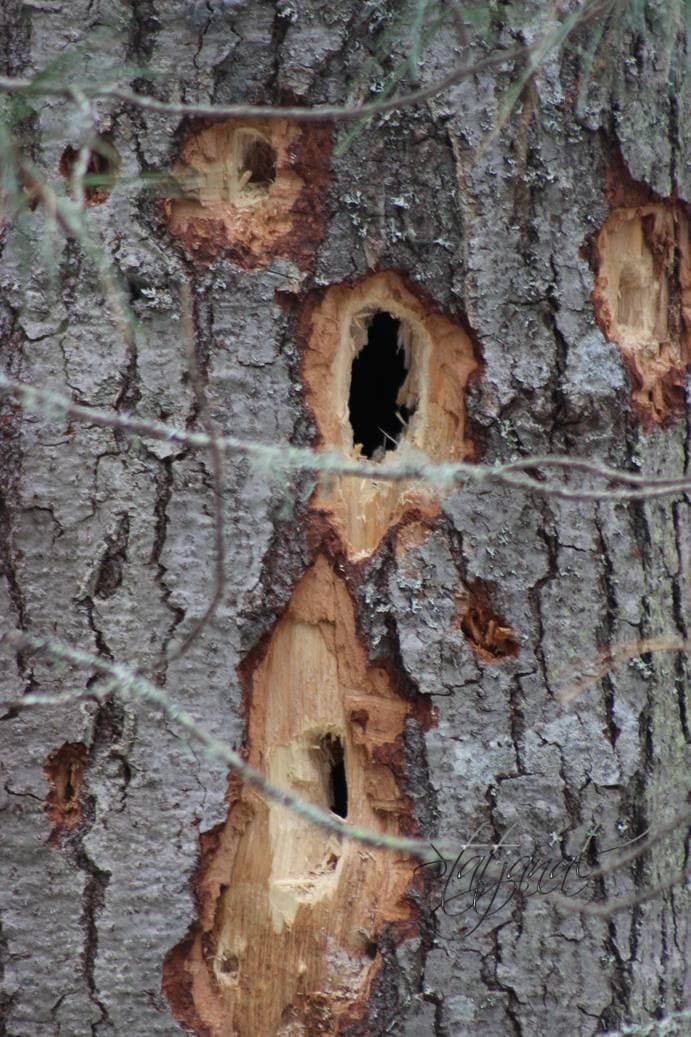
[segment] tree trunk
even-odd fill
[[[431,4],[135,0],[6,1],[1,32],[6,76],[30,78],[46,67],[68,85],[128,81],[139,96],[199,104],[354,104],[406,89],[405,61],[423,11],[422,84],[497,53],[507,55],[427,100],[361,123],[160,113],[115,97],[4,97],[1,346],[6,376],[101,411],[269,444],[273,453],[221,452],[92,422],[12,394],[2,397],[1,598],[7,629],[51,641],[49,647],[5,639],[1,686],[0,1033],[10,1037],[360,1035],[589,1035],[662,1018],[682,1010],[689,906],[680,883],[687,829],[683,821],[627,865],[597,879],[588,875],[631,851],[630,840],[668,825],[686,804],[689,513],[684,493],[632,499],[602,473],[531,463],[505,477],[443,482],[434,464],[498,464],[559,454],[655,479],[688,476],[688,417],[684,393],[691,329],[690,167],[682,3],[597,4],[564,44],[558,33],[577,5],[521,1],[467,6],[488,21],[473,29]],[[254,791],[173,721],[94,670],[66,662],[51,646],[67,645],[131,667],[273,782],[360,828],[455,847],[437,867],[328,832]],[[404,482],[309,474],[287,462],[288,444],[327,450],[388,472],[402,460],[417,477]],[[45,708],[21,708],[23,695],[84,694]],[[185,648],[216,587],[223,593],[207,623]],[[78,178],[85,171],[84,226],[79,215]],[[18,172],[21,213],[6,170]],[[224,586],[216,575],[221,534]]]

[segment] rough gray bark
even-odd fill
[[[570,453],[659,477],[688,472],[688,419],[644,431],[632,409],[628,375],[616,347],[596,327],[587,244],[607,219],[606,178],[618,162],[659,198],[691,199],[687,84],[664,76],[666,3],[647,4],[648,36],[626,29],[594,75],[584,111],[576,116],[577,56],[552,54],[503,129],[493,133],[514,68],[476,75],[428,104],[398,112],[363,130],[330,166],[326,225],[310,271],[300,271],[288,255],[248,270],[221,255],[207,267],[193,263],[167,231],[158,205],[139,190],[118,189],[89,215],[128,285],[138,325],[131,349],[108,317],[91,264],[64,234],[55,238],[53,283],[39,258],[46,220],[39,206],[19,236],[8,224],[2,242],[0,313],[3,361],[11,375],[100,407],[118,406],[152,418],[195,414],[180,326],[179,283],[192,284],[200,355],[213,422],[226,433],[278,443],[312,443],[314,430],[302,396],[298,316],[309,291],[381,270],[400,270],[452,318],[470,325],[483,367],[468,400],[474,435],[488,463],[531,454]],[[511,828],[524,846],[576,855],[594,830],[600,849],[669,819],[685,803],[687,661],[682,653],[659,653],[622,664],[566,707],[553,691],[604,648],[658,635],[687,637],[689,518],[687,501],[592,504],[485,488],[448,495],[427,539],[399,558],[390,537],[349,577],[370,659],[393,658],[403,684],[431,698],[439,719],[427,731],[409,723],[406,778],[424,836],[462,838],[484,825],[494,839]],[[3,713],[1,720],[0,1033],[13,1037],[166,1035],[183,1032],[160,989],[163,962],[197,920],[191,885],[201,834],[224,822],[227,775],[151,711],[117,701]],[[208,456],[99,429],[45,420],[6,406],[2,423],[1,612],[11,627],[64,640],[152,672],[161,652],[204,611],[213,583],[213,490]],[[417,937],[381,944],[384,961],[364,1021],[347,1032],[377,1035],[590,1035],[682,1008],[688,907],[678,887],[609,919],[562,914],[543,896],[515,902],[464,940],[455,919],[423,909]],[[310,104],[340,101],[369,44],[359,3],[190,3],[174,0],[9,3],[1,36],[7,74],[28,76],[63,55],[79,52],[73,77],[100,76],[104,63],[150,65],[168,74],[139,85],[166,99],[266,103],[291,97]],[[284,485],[269,472],[229,459],[225,476],[227,584],[222,606],[187,656],[158,675],[166,690],[210,730],[239,747],[245,721],[236,669],[272,628],[317,549],[306,540],[308,484]],[[99,101],[99,128],[111,134],[125,175],[170,168],[179,154],[180,119]],[[474,652],[453,616],[459,592],[481,583],[520,643],[520,653],[490,665]],[[52,755],[69,743],[85,747],[79,822],[51,844],[46,771]],[[21,126],[21,141],[51,182],[73,137],[63,103],[52,100]],[[21,653],[4,658],[0,697],[73,687],[72,673]],[[617,895],[641,891],[681,869],[683,833],[617,878]],[[526,1],[493,7],[494,16],[533,42],[544,24],[545,4]],[[443,75],[458,58],[447,31],[431,44],[424,81]]]

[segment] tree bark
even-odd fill
[[[368,829],[444,843],[510,844],[491,866],[531,857],[544,882],[504,883],[502,909],[477,871],[490,849],[473,850],[437,881],[413,859],[329,835],[257,795],[158,711],[117,693],[97,699],[103,678],[4,641],[0,749],[0,1033],[9,1037],[297,1035],[590,1035],[660,1019],[683,1008],[689,898],[679,883],[689,826],[680,826],[625,868],[588,882],[561,879],[572,856],[587,874],[684,810],[688,770],[689,495],[628,501],[600,476],[535,466],[527,471],[569,490],[614,489],[609,499],[569,498],[489,481],[388,483],[308,475],[232,453],[222,459],[224,582],[221,603],[186,653],[166,663],[208,606],[216,577],[216,481],[212,452],[25,408],[6,396],[1,406],[0,595],[7,629],[71,645],[134,668],[277,784]],[[689,475],[689,419],[685,390],[691,318],[688,205],[691,194],[685,40],[678,4],[619,5],[605,21],[583,24],[565,48],[553,48],[507,107],[526,62],[513,59],[368,123],[186,118],[102,97],[83,110],[74,99],[36,96],[19,115],[7,97],[3,117],[43,183],[63,192],[86,139],[92,143],[89,173],[113,173],[115,186],[88,188],[84,201],[92,236],[121,279],[134,322],[116,319],[95,255],[52,215],[44,193],[23,181],[32,206],[5,217],[1,240],[0,347],[7,376],[96,408],[281,446],[313,446],[380,463],[507,462],[558,453],[658,479]],[[50,65],[67,82],[109,82],[126,73],[138,93],[172,102],[311,106],[377,98],[372,82],[402,69],[417,5],[105,0],[6,2],[1,32],[5,76],[29,78]],[[489,24],[461,46],[451,19],[425,43],[422,84],[486,56],[482,33],[500,48],[536,44],[558,24],[542,2],[489,4]],[[376,314],[389,314],[403,364],[387,436],[367,446],[377,394],[361,405],[349,395],[354,360],[384,346],[373,330]],[[555,886],[574,900],[642,899],[607,917],[570,910],[542,892]],[[16,699],[79,689],[95,693],[66,705],[23,710]],[[190,369],[184,288],[191,292],[195,361]]]

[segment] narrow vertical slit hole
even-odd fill
[[[381,460],[386,452],[396,448],[414,409],[399,401],[400,392],[408,373],[404,349],[400,345],[400,321],[387,312],[379,312],[372,317],[367,330],[367,342],[353,360],[349,401],[349,412],[354,444],[360,444],[362,456],[374,460]]]
[[[322,747],[327,759],[329,767],[328,778],[328,789],[329,809],[335,814],[345,819],[348,812],[348,795],[343,744],[338,736],[326,735],[322,741]]]

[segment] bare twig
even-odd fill
[[[245,456],[256,464],[288,471],[300,471],[384,482],[420,481],[440,487],[469,483],[503,486],[549,497],[579,501],[614,501],[647,500],[681,495],[691,491],[691,476],[655,479],[588,463],[588,471],[608,481],[632,484],[618,489],[569,488],[561,483],[546,482],[515,470],[516,463],[485,465],[462,462],[432,463],[418,457],[385,465],[349,460],[336,451],[318,452],[309,448],[270,444],[228,436],[213,437],[201,432],[191,432],[157,421],[140,419],[122,412],[115,413],[74,403],[67,397],[13,380],[0,373],[0,389],[10,394],[28,410],[49,419],[73,419],[98,427],[116,429],[146,438],[206,450],[215,442],[220,452]],[[525,470],[548,464],[563,468],[582,469],[585,463],[568,457],[556,456],[544,458],[525,458],[520,463]]]
[[[675,815],[665,824],[656,829],[653,833],[647,832],[633,840],[634,847],[611,863],[587,874],[588,881],[596,880],[617,872],[635,861],[661,842],[666,836],[676,833],[682,827],[691,822],[691,808],[687,807]],[[639,842],[645,837],[645,842]]]
[[[525,66],[518,74],[508,91],[497,120],[489,134],[476,151],[474,159],[476,162],[485,153],[504,127],[526,87],[545,61],[554,48],[562,46],[577,29],[599,18],[606,18],[619,0],[583,0],[581,6],[570,12],[549,31],[542,36],[529,48]],[[546,22],[554,22],[565,6],[559,0],[553,0],[545,16]]]
[[[554,894],[553,902],[560,910],[570,913],[575,913],[592,917],[608,918],[620,912],[638,906],[655,899],[663,893],[677,885],[683,885],[691,875],[691,866],[673,877],[647,889],[643,892],[622,898],[611,899],[601,904],[595,904],[582,901],[576,901]]]
[[[6,638],[14,647],[66,662],[85,670],[106,674],[111,690],[118,689],[124,697],[156,706],[171,721],[182,727],[192,739],[203,745],[207,755],[222,760],[247,783],[267,798],[286,807],[296,814],[328,831],[372,847],[405,853],[426,861],[433,851],[429,842],[374,832],[345,822],[337,817],[272,784],[264,775],[245,762],[239,754],[198,724],[190,714],[175,705],[164,689],[156,687],[149,681],[126,666],[50,639],[17,634]],[[18,709],[28,705],[55,705],[56,696],[34,694],[3,703],[7,707]],[[93,698],[95,693],[93,688],[69,695],[70,700]],[[488,844],[468,844],[481,847]],[[99,696],[104,695],[101,687]]]
[[[227,119],[237,118],[287,119],[305,121],[354,121],[400,109],[429,100],[445,92],[458,83],[479,73],[522,58],[528,58],[530,67],[533,72],[554,46],[562,44],[576,28],[597,17],[610,6],[613,0],[585,0],[581,9],[567,17],[554,31],[541,39],[537,47],[528,45],[511,48],[482,58],[468,65],[458,65],[442,78],[428,85],[394,97],[359,105],[285,106],[192,104],[166,101],[136,93],[116,84],[73,84],[0,76],[0,91],[41,96],[71,97],[75,88],[89,98],[109,98],[153,112],[188,117]],[[451,13],[457,34],[461,40],[465,39],[461,5],[452,2]]]
[[[578,697],[622,663],[646,654],[665,652],[689,652],[691,648],[691,641],[665,637],[657,637],[636,640],[613,648],[609,647],[601,651],[601,661],[596,669],[566,685],[564,689],[556,693],[556,698],[563,703],[567,703]]]
[[[616,1031],[610,1031],[602,1037],[685,1037],[691,1030],[691,1013],[691,1007],[677,1012],[673,1012],[661,1019],[654,1019],[648,1022],[634,1023]]]
[[[625,898],[611,899],[602,904],[594,904],[569,898],[556,894],[550,894],[554,903],[560,910],[595,917],[609,917],[614,914],[654,899],[661,893],[679,884],[683,884],[691,874],[691,868],[687,867],[676,875],[654,886]],[[688,837],[688,826],[691,821],[691,808],[687,807],[654,832],[648,835],[644,842],[637,842],[634,848],[611,863],[583,876],[589,882],[614,874],[641,857],[668,836],[677,833],[684,827]]]
[[[309,107],[277,107],[257,105],[234,105],[194,104],[161,101],[121,87],[115,83],[103,85],[78,83],[78,88],[85,96],[93,98],[108,98],[136,106],[147,111],[186,117],[230,119],[241,118],[284,119],[304,121],[348,121],[381,114],[422,102],[439,95],[463,80],[482,71],[505,64],[530,52],[530,47],[522,46],[509,49],[482,59],[469,65],[458,66],[446,76],[432,84],[389,99],[353,106],[320,105]],[[71,97],[74,87],[63,83],[36,82],[32,80],[0,76],[0,90],[9,93],[26,93],[41,96]]]
[[[576,457],[566,456],[535,455],[527,458],[514,461],[503,465],[504,471],[522,471],[534,468],[553,467],[573,471],[578,471],[596,475],[600,477],[605,476],[610,480],[636,486],[646,486],[649,480],[646,476],[605,466],[599,463]],[[675,479],[665,480],[657,479],[656,484],[660,486],[666,481],[670,484],[677,483]]]
[[[33,198],[40,199],[49,218],[60,227],[66,235],[75,237],[95,264],[104,294],[109,303],[114,321],[128,349],[134,352],[134,336],[131,315],[124,300],[114,272],[104,252],[95,246],[87,234],[81,206],[75,200],[61,197],[41,178],[32,163],[15,153],[15,160],[19,181]],[[83,154],[80,150],[72,182],[83,187],[83,176],[80,171]]]

